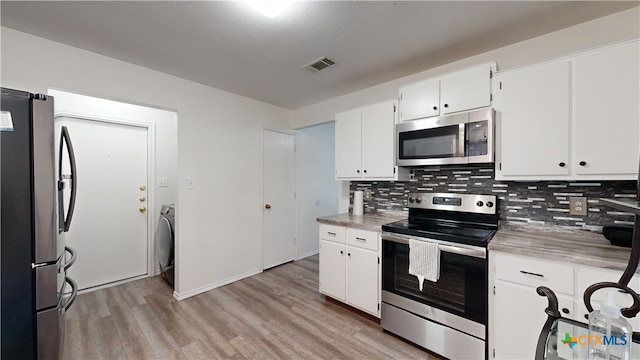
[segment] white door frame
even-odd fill
[[[262,185],[260,189],[261,197],[260,195],[261,202],[259,206],[261,212],[260,221],[260,228],[261,232],[260,236],[261,240],[260,245],[260,271],[264,270],[264,210],[263,208],[265,203],[264,192],[264,132],[267,131],[277,132],[294,136],[294,157],[295,175],[297,172],[297,144],[298,140],[297,136],[297,132],[293,131],[262,126],[262,130],[260,136],[260,150],[261,154],[260,161],[261,168],[260,175],[261,183]],[[298,211],[297,175],[296,175],[294,181],[295,187],[294,191],[295,197],[294,205],[295,219],[295,227],[294,232],[296,241],[295,244],[294,262],[299,259],[298,219],[299,216]]]
[[[76,114],[68,112],[54,112],[54,119],[61,117],[65,117],[85,121],[91,121],[122,125],[132,126],[142,128],[146,128],[147,132],[147,198],[148,202],[147,211],[147,274],[112,283],[105,285],[93,287],[89,291],[95,290],[142,278],[156,275],[155,262],[155,234],[153,227],[153,223],[154,219],[150,210],[155,209],[156,186],[155,169],[155,139],[156,125],[150,122],[125,120],[116,118],[91,116],[84,114]],[[71,139],[73,142],[73,134],[71,134]]]

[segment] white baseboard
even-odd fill
[[[304,254],[300,254],[297,260],[299,260],[303,259],[307,257],[313,256],[319,254],[319,249],[317,249],[310,252]]]
[[[204,286],[199,288],[188,291],[184,293],[179,293],[174,290],[173,297],[179,301],[208,291],[217,288],[251,276],[258,274],[262,272],[262,270],[256,270],[249,272],[235,276],[231,278]]]

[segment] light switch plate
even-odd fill
[[[194,178],[186,178],[186,188],[189,189],[195,189],[195,182]]]
[[[586,216],[587,214],[587,197],[569,197],[570,206],[569,207],[570,212],[568,213],[571,215]]]

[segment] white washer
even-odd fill
[[[173,288],[174,284],[174,260],[175,238],[175,208],[173,204],[167,204],[162,206],[156,237],[156,254],[160,267],[161,275]]]

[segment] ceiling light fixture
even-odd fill
[[[259,0],[243,0],[244,3],[250,6],[264,15],[270,18],[274,18],[280,14],[296,0],[277,1]]]

